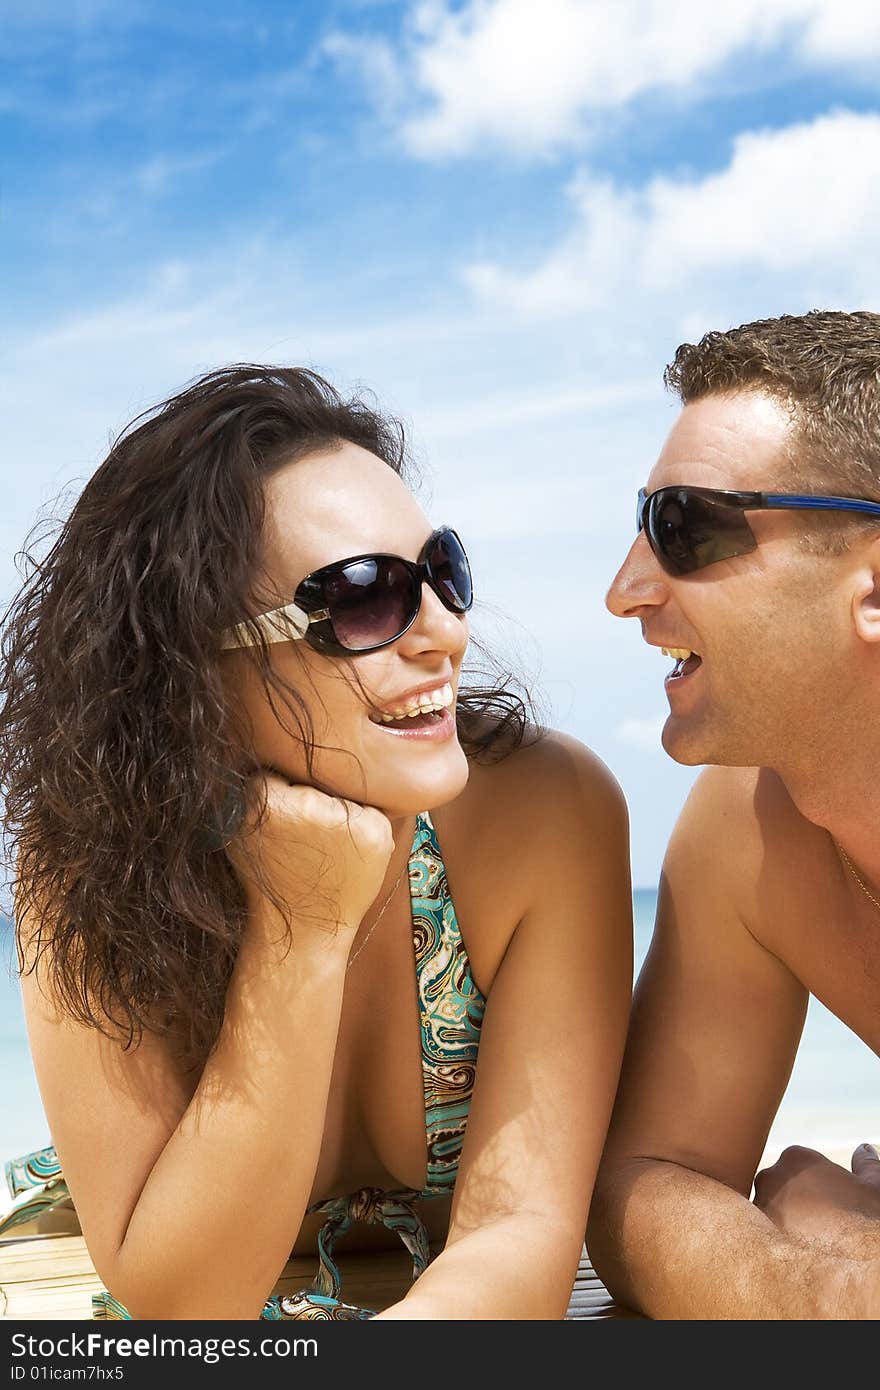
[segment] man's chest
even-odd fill
[[[868,900],[858,901],[845,890],[823,889],[816,893],[802,896],[798,916],[787,913],[782,940],[773,943],[773,948],[802,983],[880,1056],[880,911]]]

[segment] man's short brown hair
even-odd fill
[[[781,489],[859,497],[880,501],[880,314],[869,312],[814,311],[798,316],[789,315],[752,322],[724,332],[710,332],[697,344],[681,344],[663,379],[685,404],[709,395],[751,390],[763,391],[791,410],[793,429],[777,486]],[[851,537],[857,531],[858,521],[829,515],[817,531]]]

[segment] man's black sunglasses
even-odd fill
[[[259,638],[253,630],[258,628],[267,643],[303,639],[315,649],[334,656],[348,656],[376,651],[394,642],[412,626],[420,610],[423,584],[427,582],[448,610],[463,615],[473,604],[472,575],[461,539],[451,527],[441,527],[432,533],[415,562],[392,554],[365,554],[334,562],[306,576],[298,585],[292,603],[235,626],[221,634],[221,647],[225,649],[257,644]]]
[[[644,531],[653,551],[663,568],[671,575],[689,574],[721,560],[733,558],[755,550],[758,543],[744,514],[750,510],[817,510],[859,513],[876,518],[880,526],[880,503],[864,499],[830,496],[718,490],[684,486],[667,486],[648,494],[645,488],[638,491],[637,532]]]

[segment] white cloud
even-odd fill
[[[658,282],[673,266],[680,272],[695,267],[757,266],[776,272],[802,271],[831,258],[876,262],[877,230],[880,223],[880,115],[839,112],[781,130],[742,134],[736,141],[730,167],[691,186],[659,178],[650,185],[647,196],[646,277]]]
[[[488,302],[507,305],[528,313],[559,310],[578,311],[601,306],[619,281],[624,268],[632,263],[637,255],[642,223],[637,196],[604,180],[590,181],[585,174],[571,183],[568,192],[575,210],[574,226],[557,247],[534,269],[511,269],[487,262],[474,263],[463,270],[464,278],[478,297]]]
[[[449,0],[427,0],[412,7],[396,50],[387,40],[336,34],[326,51],[360,63],[371,91],[383,90],[376,75],[393,73],[395,85],[408,74],[408,102],[399,119],[399,133],[410,153],[427,158],[455,157],[500,148],[521,157],[532,157],[582,145],[600,113],[622,107],[646,92],[696,92],[734,58],[778,52],[783,62],[812,67],[864,67],[880,56],[880,11],[875,0],[845,0],[832,6],[825,0],[734,0],[716,5],[697,0],[541,0],[472,0],[457,6]]]
[[[875,0],[845,0],[845,3],[814,5],[814,11],[801,39],[801,50],[805,58],[820,63],[838,63],[858,67],[871,65],[880,53],[880,9]]]
[[[839,111],[785,129],[745,133],[736,139],[728,167],[699,179],[655,178],[636,191],[581,173],[568,188],[575,215],[572,228],[538,265],[525,269],[482,263],[465,268],[465,278],[480,298],[530,313],[583,311],[643,293],[658,300],[689,299],[712,290],[714,307],[723,283],[772,280],[776,293],[787,285],[796,286],[798,297],[825,298],[826,304],[880,302],[880,270],[876,254],[880,209],[880,115]]]

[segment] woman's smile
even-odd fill
[[[380,732],[402,738],[426,740],[435,742],[447,740],[455,735],[456,729],[454,714],[450,707],[421,710],[413,715],[404,715],[397,719],[371,720]]]
[[[455,731],[455,720],[454,716],[455,694],[451,680],[441,683],[437,681],[416,687],[370,712],[370,719],[381,731],[405,737],[441,741],[450,737]]]

